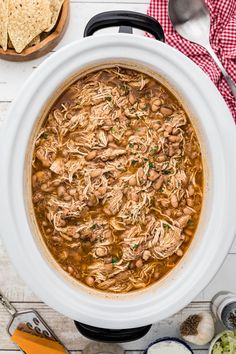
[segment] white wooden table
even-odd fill
[[[0,289],[13,303],[17,309],[34,308],[41,314],[73,354],[81,351],[88,342],[88,340],[82,337],[75,328],[72,320],[64,317],[41,302],[19,278],[15,270],[11,264],[2,244],[0,240]],[[210,300],[215,293],[221,290],[230,290],[236,293],[235,268],[236,270],[236,241],[235,241],[224,263],[216,276],[203,292],[202,291],[190,305],[179,313],[164,321],[158,322],[154,325],[148,335],[139,341],[128,343],[123,345],[124,349],[131,354],[139,354],[152,340],[165,335],[178,335],[178,331],[179,323],[191,313],[195,311],[205,310],[209,310]],[[71,0],[71,15],[69,27],[63,39],[56,49],[56,50],[64,45],[82,37],[83,32],[85,25],[90,18],[97,13],[109,10],[132,10],[142,12],[146,12],[149,0]],[[33,61],[24,63],[14,63],[0,60],[0,122],[5,119],[6,113],[12,101],[28,77],[34,70],[45,58],[44,57]],[[17,348],[11,342],[6,331],[6,327],[10,317],[0,305],[0,354],[12,354],[17,352]],[[207,347],[195,350],[196,354],[203,354],[207,353]]]

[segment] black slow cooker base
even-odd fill
[[[128,329],[117,330],[115,329],[105,329],[91,326],[75,321],[75,325],[81,334],[89,339],[96,341],[112,343],[117,343],[133,341],[137,340],[141,338],[148,333],[152,325],[148,325],[146,326]]]

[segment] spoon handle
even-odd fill
[[[235,97],[236,100],[236,86],[231,78],[223,66],[221,62],[218,58],[214,51],[211,47],[210,44],[209,46],[205,46],[205,47],[208,51],[210,55],[211,55],[215,62],[218,66],[226,80],[229,86],[230,87],[234,97]]]

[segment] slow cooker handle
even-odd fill
[[[81,334],[91,340],[103,342],[117,343],[133,341],[137,340],[141,338],[148,333],[152,325],[148,325],[146,326],[128,329],[124,329],[118,330],[100,328],[91,326],[75,321],[76,328],[78,329]]]
[[[91,36],[97,31],[103,28],[110,27],[120,26],[120,32],[132,33],[132,30],[129,29],[133,27],[138,29],[143,30],[153,35],[156,39],[165,42],[164,32],[159,22],[153,18],[147,15],[141,13],[130,11],[124,11],[120,10],[118,11],[109,11],[98,14],[91,18],[89,22],[88,22],[84,31],[84,37]]]

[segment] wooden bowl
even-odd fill
[[[8,49],[5,51],[0,47],[0,58],[10,61],[14,61],[19,62],[31,60],[38,58],[46,54],[52,50],[59,42],[62,38],[65,32],[68,25],[69,19],[69,8],[70,2],[69,0],[65,0],[62,7],[57,23],[50,33],[49,32],[44,39],[34,46],[24,49],[21,53],[17,53],[14,49]]]

